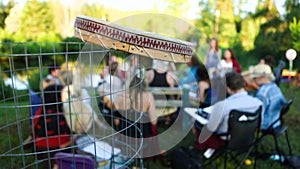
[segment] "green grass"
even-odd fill
[[[31,131],[29,123],[29,107],[21,107],[29,103],[25,101],[15,103],[13,102],[0,103],[0,169],[16,169],[23,168],[28,165],[33,164],[35,160],[35,156],[27,154],[32,152],[31,149],[24,149],[19,145],[30,135]],[[291,144],[294,155],[300,155],[300,145],[298,140],[300,139],[299,132],[300,134],[300,127],[298,126],[300,123],[300,119],[299,115],[300,105],[297,103],[300,103],[300,88],[295,88],[290,86],[286,84],[282,84],[281,88],[287,100],[290,99],[294,99],[294,103],[292,105],[290,110],[286,116],[285,115],[285,120],[289,127],[288,131]],[[287,166],[281,166],[278,162],[267,159],[265,160],[259,159],[257,162],[257,168],[260,169],[270,168],[275,169],[287,168]],[[273,152],[273,146],[274,148],[272,137],[268,137],[259,145],[258,150],[260,152]],[[175,148],[182,146],[188,147],[193,145],[194,135],[190,132]],[[162,166],[159,161],[154,162],[150,162],[150,169],[168,169],[169,167]],[[287,152],[287,148],[283,135],[280,138],[280,146],[284,148],[285,152]],[[217,168],[222,168],[222,164],[223,160],[219,159],[216,164]],[[46,168],[38,163],[36,166],[28,167],[26,168]],[[8,152],[9,154],[13,154],[17,155],[16,157],[4,155]],[[233,168],[233,164],[228,162],[228,168]],[[250,165],[248,166],[244,165],[244,168],[251,168],[254,166]],[[14,147],[17,150],[11,151]],[[165,128],[160,127],[160,131]],[[26,154],[28,155],[22,155],[22,153]],[[252,158],[248,158],[252,160]]]

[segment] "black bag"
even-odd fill
[[[180,148],[174,150],[170,153],[171,163],[171,168],[174,169],[204,169],[202,161],[197,153],[184,147],[180,147]]]

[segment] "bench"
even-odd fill
[[[164,100],[157,100],[156,98],[155,102],[156,108],[169,108],[184,107],[188,107],[190,102],[189,99],[189,88],[184,88],[182,89],[174,87],[149,87],[148,90],[150,92],[154,95],[158,95],[175,96],[173,97],[169,97],[171,98],[166,101]]]

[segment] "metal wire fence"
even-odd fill
[[[27,42],[25,43],[2,43],[0,46],[2,51],[0,55],[1,67],[0,89],[2,93],[0,99],[0,168],[51,168],[55,167],[56,158],[55,154],[59,152],[66,152],[72,155],[72,162],[76,164],[76,159],[74,154],[84,154],[90,156],[94,159],[97,168],[128,168],[133,165],[139,167],[143,167],[143,163],[142,159],[136,160],[139,156],[143,145],[143,141],[136,142],[132,143],[130,139],[120,139],[119,135],[120,131],[115,130],[114,123],[114,113],[103,112],[108,110],[98,104],[103,97],[99,96],[98,87],[103,81],[100,75],[105,69],[107,60],[115,54],[118,59],[122,63],[120,67],[124,70],[128,68],[128,53],[109,50],[93,45],[80,42],[48,43],[41,43]],[[53,85],[45,81],[53,62],[60,65],[60,70],[61,76],[60,80],[64,93],[56,87],[51,90],[46,87]],[[87,127],[80,131],[73,129],[77,119],[73,117],[73,109],[79,117],[81,111],[84,115],[82,119],[91,119],[87,123]],[[129,89],[125,87],[117,91],[108,90],[105,95],[111,98],[112,92],[118,93]],[[65,121],[69,127],[69,132],[62,131]],[[62,100],[60,95],[64,95],[65,93],[67,100]],[[88,104],[88,110],[85,110],[84,104]],[[91,150],[87,151],[87,146],[92,146]],[[42,136],[38,135],[39,130],[43,132]],[[139,128],[136,128],[137,133],[141,132]],[[72,106],[80,106],[74,110]],[[54,125],[50,125],[51,121],[55,121]],[[74,91],[79,91],[79,97]],[[50,108],[57,111],[50,112]],[[54,95],[54,101],[50,99]],[[135,87],[139,88],[139,83]],[[64,113],[67,110],[69,114]],[[131,125],[135,126],[135,122]],[[67,141],[63,140],[67,137]]]

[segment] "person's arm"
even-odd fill
[[[209,88],[209,86],[208,82],[204,81],[200,81],[199,84],[199,90],[198,97],[200,102],[204,100],[205,98],[204,99],[205,91],[205,90]]]
[[[149,105],[148,111],[150,119],[152,125],[156,125],[157,124],[157,120],[158,118],[156,112],[155,101],[153,95],[153,94],[148,92],[147,94],[148,98],[147,97]]]
[[[176,80],[177,78],[175,75],[170,72],[168,72],[166,77],[167,79],[167,83],[168,83],[170,87],[175,87],[175,82],[177,85],[178,80]]]
[[[149,84],[153,81],[154,77],[154,70],[149,70],[147,73],[147,79],[148,77],[147,81],[148,79],[148,84]]]
[[[222,55],[222,51],[219,47],[219,51],[218,49],[217,54],[219,60],[220,62]]]

